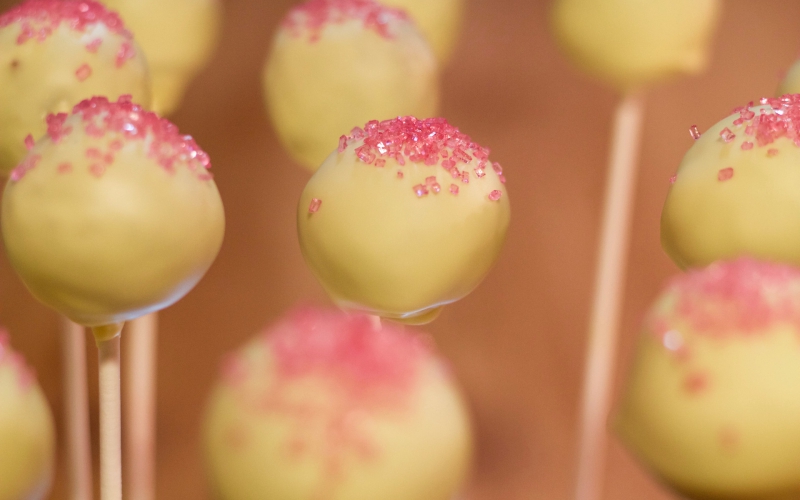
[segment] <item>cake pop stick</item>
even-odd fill
[[[120,340],[119,336],[122,330],[123,324],[119,323],[92,329],[98,347],[100,422],[100,465],[101,477],[100,488],[102,500],[122,500],[122,494],[121,397]]]
[[[91,500],[93,495],[91,445],[89,420],[85,338],[87,329],[64,317],[61,322],[63,375],[65,402],[66,453],[69,475],[70,497],[74,500]]]
[[[719,10],[719,0],[676,0],[643,2],[636,0],[559,0],[553,11],[554,32],[565,51],[577,65],[597,78],[621,91],[623,98],[618,105],[614,122],[613,143],[601,230],[599,255],[595,274],[587,357],[580,416],[578,466],[575,494],[576,500],[593,500],[601,498],[607,421],[615,361],[615,352],[624,291],[624,281],[635,184],[636,165],[642,121],[643,97],[637,93],[648,85],[676,74],[698,72],[704,67],[708,56],[708,44]]]

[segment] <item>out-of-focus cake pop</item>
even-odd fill
[[[151,72],[153,96],[153,110],[162,115],[169,115],[179,107],[187,86],[208,61],[217,45],[221,28],[222,7],[219,0],[102,0],[106,5],[119,12],[144,50]]]
[[[685,155],[668,194],[661,217],[661,242],[666,251],[680,267],[703,266],[717,260],[747,255],[764,259],[800,265],[800,174],[797,168],[800,156],[800,95],[786,95],[780,98],[763,98],[756,107],[752,103],[740,108],[702,134]]]
[[[50,409],[32,371],[26,364],[21,355],[11,350],[8,336],[5,331],[0,330],[0,500],[40,500],[45,498],[49,491],[53,475],[55,452],[55,433],[53,419]]]
[[[551,15],[555,35],[573,62],[588,73],[625,92],[677,74],[693,74],[703,69],[707,62],[710,42],[721,8],[721,0],[558,0]]]
[[[122,322],[168,306],[186,294],[202,277],[218,253],[224,232],[223,206],[209,170],[209,158],[190,137],[181,135],[173,124],[123,97],[117,103],[98,97],[78,103],[71,113],[48,116],[48,134],[36,143],[23,162],[12,173],[2,201],[2,231],[9,260],[35,297],[80,324],[95,327]]]
[[[800,60],[798,60],[790,67],[780,85],[778,91],[778,96],[789,94],[795,94],[800,93]]]
[[[335,148],[339,137],[354,127],[374,118],[387,119],[402,115],[431,116],[436,113],[439,97],[438,64],[430,47],[415,25],[403,11],[386,7],[369,0],[312,0],[291,10],[278,31],[264,69],[264,89],[267,108],[279,137],[293,158],[309,169],[316,169]]]
[[[466,296],[481,282],[494,263],[503,245],[510,218],[510,207],[502,167],[488,160],[489,150],[477,144],[442,118],[419,120],[413,117],[403,117],[381,122],[373,121],[341,138],[339,148],[332,153],[306,185],[298,205],[298,230],[301,249],[307,263],[338,306],[411,323],[424,323],[435,319],[443,306]]]
[[[661,295],[648,315],[615,427],[628,446],[662,479],[691,499],[761,499],[796,498],[800,490],[800,397],[800,310],[800,270],[787,266],[743,258],[729,262],[720,262],[675,278]]]
[[[6,174],[20,162],[35,140],[45,133],[45,116],[50,113],[68,112],[78,102],[96,95],[104,95],[114,99],[127,93],[144,105],[149,105],[150,85],[146,63],[142,53],[118,16],[93,0],[70,1],[54,0],[28,0],[0,15],[0,173]]]
[[[225,360],[222,380],[215,388],[206,411],[204,439],[208,467],[215,493],[224,500],[252,500],[268,498],[287,500],[450,500],[467,476],[472,448],[469,418],[463,401],[445,363],[434,354],[422,336],[408,334],[386,324],[375,329],[368,317],[313,309],[297,310]]]
[[[440,61],[448,60],[455,46],[461,32],[465,7],[465,0],[384,0],[380,3],[405,10],[415,21],[430,44],[434,52]]]

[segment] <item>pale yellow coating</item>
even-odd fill
[[[8,360],[0,360],[0,500],[41,500],[47,497],[53,477],[55,458],[55,432],[53,418],[47,402],[39,386],[34,382],[32,386],[21,384],[17,367]]]
[[[12,265],[35,297],[78,323],[88,326],[99,326],[125,321],[168,306],[182,297],[200,280],[218,253],[224,233],[224,216],[221,200],[213,180],[199,180],[197,172],[178,160],[173,173],[168,172],[147,154],[150,140],[128,141],[99,179],[88,170],[93,160],[86,159],[86,149],[93,147],[105,151],[115,134],[98,139],[85,135],[80,116],[73,115],[65,122],[75,130],[56,144],[48,137],[36,143],[31,155],[41,155],[41,161],[18,182],[10,181],[6,186],[0,218],[7,252]],[[60,174],[59,165],[71,162],[72,172]]]
[[[800,498],[800,387],[795,381],[800,379],[800,332],[795,326],[784,323],[750,334],[737,332],[720,339],[695,333],[689,325],[676,318],[671,326],[671,345],[681,344],[688,352],[686,359],[667,348],[653,332],[646,331],[640,342],[615,424],[618,433],[632,451],[666,482],[692,499],[784,500]],[[686,390],[687,377],[699,373],[708,378],[704,388],[694,393]],[[667,295],[658,307],[665,307],[672,299]]]
[[[153,95],[152,108],[161,115],[168,115],[174,112],[180,105],[187,86],[207,63],[216,48],[221,30],[222,7],[219,0],[101,0],[109,8],[118,12],[144,50],[151,71]]]
[[[313,409],[318,418],[301,422],[288,415],[259,410],[259,399],[248,400],[244,393],[258,394],[268,389],[274,382],[274,362],[271,354],[264,354],[265,344],[260,338],[243,351],[253,374],[238,387],[218,383],[212,394],[206,412],[203,437],[207,465],[213,489],[218,500],[261,500],[265,498],[287,500],[312,500],[318,498],[329,500],[450,500],[462,485],[469,470],[473,448],[470,419],[464,402],[452,379],[438,360],[430,358],[422,360],[412,392],[401,408],[343,407],[338,395],[342,390],[334,379],[311,376],[289,382],[283,393],[293,404]],[[373,457],[362,457],[351,448],[344,451],[338,477],[327,475],[323,455],[328,443],[325,438],[327,424],[334,421],[342,411],[377,452]],[[299,434],[303,436],[305,454],[293,455],[291,451],[292,438]]]
[[[0,29],[0,175],[5,175],[19,163],[26,154],[24,139],[30,133],[34,139],[39,139],[46,131],[45,118],[49,113],[69,112],[78,102],[96,95],[101,95],[113,100],[122,95],[131,94],[135,101],[147,106],[150,101],[150,84],[147,66],[143,53],[132,40],[110,31],[101,23],[91,25],[83,32],[70,29],[64,21],[43,41],[32,39],[17,45],[21,28],[19,22]],[[116,65],[117,55],[123,43],[133,44],[136,55],[120,67]],[[91,69],[91,74],[82,82],[75,73],[86,63]],[[98,39],[103,40],[95,53],[88,51],[85,46]]]
[[[785,77],[781,83],[778,90],[777,96],[781,96],[787,94],[795,94],[800,93],[800,60],[797,60],[789,69]]]
[[[353,151],[364,142],[356,141],[343,152],[332,153],[306,185],[298,204],[298,231],[301,248],[306,261],[329,294],[340,307],[419,324],[433,320],[442,306],[461,299],[478,286],[493,265],[503,245],[510,218],[510,206],[508,194],[498,175],[489,168],[484,178],[477,178],[473,172],[479,161],[473,158],[469,165],[459,164],[461,170],[471,172],[469,185],[455,179],[441,167],[409,162],[401,168],[394,159],[388,158],[383,169],[361,162]],[[412,189],[414,185],[425,184],[428,176],[436,176],[442,192],[418,198]],[[313,197],[322,201],[317,213],[308,213]],[[494,189],[502,192],[500,201],[492,201],[487,197]],[[449,190],[452,183],[459,187],[459,195],[452,195]],[[396,176],[399,169],[404,175],[401,180]]]
[[[439,73],[436,59],[427,43],[414,25],[407,21],[389,21],[389,29],[394,36],[387,38],[365,27],[363,20],[351,20],[340,23],[328,23],[321,32],[319,40],[310,43],[308,34],[294,35],[284,27],[279,30],[264,69],[263,79],[266,104],[273,124],[284,146],[295,160],[314,171],[337,145],[340,136],[347,134],[354,128],[374,119],[382,120],[409,115],[425,118],[436,115],[439,99]]]
[[[734,126],[733,121],[739,117],[738,113],[726,118],[703,133],[686,154],[678,170],[676,179],[669,191],[661,216],[661,241],[666,252],[681,268],[703,266],[717,260],[745,255],[800,266],[800,150],[790,139],[780,138],[771,144],[745,151],[740,148],[745,141],[755,142],[755,138],[744,134],[744,125]],[[737,135],[729,144],[721,140],[720,133],[726,127]],[[723,182],[719,181],[719,170],[733,167],[733,178]],[[758,115],[762,109],[771,111],[770,107],[757,106],[751,109]],[[773,156],[768,156],[771,149],[779,151]]]
[[[704,70],[709,58],[710,44],[721,9],[722,1],[715,0],[557,0],[552,15],[552,25],[555,36],[570,59],[584,71],[622,91],[628,91],[681,74],[694,74]]]
[[[465,7],[465,0],[385,0],[380,3],[406,10],[418,25],[420,30],[426,37],[438,59],[443,62],[449,59],[455,47],[462,29]]]

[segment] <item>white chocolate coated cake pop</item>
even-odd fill
[[[222,6],[219,0],[102,0],[108,7],[119,12],[143,49],[150,69],[152,81],[152,109],[162,115],[169,115],[179,107],[187,86],[208,61],[217,45],[221,28]]]
[[[34,374],[21,355],[11,350],[8,334],[0,329],[0,500],[43,500],[49,492],[54,470],[55,448],[55,432],[52,414],[44,395],[38,385]]]
[[[411,335],[387,324],[375,329],[368,317],[307,308],[292,313],[225,360],[222,380],[216,385],[206,410],[204,440],[207,463],[216,498],[223,500],[259,500],[268,498],[287,500],[450,500],[460,487],[468,471],[472,449],[471,427],[465,404],[445,363],[439,359],[420,335]]]
[[[425,39],[403,11],[388,8],[369,0],[312,0],[291,10],[284,20],[276,36],[264,70],[264,85],[266,104],[274,126],[282,142],[294,159],[309,169],[315,170],[334,149],[341,135],[371,119],[387,119],[402,115],[431,116],[436,113],[439,97],[439,80],[438,63]]]
[[[140,50],[118,16],[95,1],[29,0],[0,15],[0,173],[6,174],[20,162],[33,142],[45,133],[45,117],[51,113],[67,112],[80,101],[96,95],[103,95],[115,99],[122,95],[132,95],[137,102],[148,105],[150,98],[150,85],[146,62]]]
[[[670,188],[661,216],[661,241],[666,252],[680,267],[703,266],[717,260],[747,255],[768,260],[800,265],[800,171],[797,167],[800,161],[800,95],[793,94],[777,98],[764,98],[759,105],[743,106],[699,136],[684,158]]]
[[[414,20],[430,44],[434,52],[440,61],[448,60],[457,42],[462,29],[465,6],[465,0],[384,0],[380,3],[405,10]]]
[[[94,327],[118,323],[167,307],[185,295],[203,276],[218,253],[224,233],[223,207],[209,168],[209,159],[190,136],[180,135],[176,126],[124,98],[112,103],[102,97],[78,103],[70,115],[62,114],[48,116],[48,134],[36,144],[22,163],[13,171],[5,189],[2,206],[2,232],[10,262],[34,296],[79,324]]]
[[[788,500],[800,496],[800,381],[800,271],[789,266],[741,258],[734,261],[716,263],[702,270],[693,270],[674,279],[656,301],[647,318],[615,426],[623,441],[656,475],[690,499],[739,499]]]
[[[591,75],[623,91],[628,91],[675,75],[699,73],[705,67],[709,58],[710,43],[721,9],[722,1],[715,0],[557,0],[552,15],[553,31],[562,48],[575,64]]]
[[[441,118],[419,120],[411,116],[381,122],[373,121],[341,138],[339,148],[333,152],[307,183],[298,205],[298,230],[301,249],[306,261],[334,301],[341,307],[397,320],[420,324],[433,320],[445,305],[463,298],[481,282],[496,260],[504,242],[510,218],[510,206],[502,168],[488,159],[489,152]]]

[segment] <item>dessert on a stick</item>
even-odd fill
[[[450,57],[461,33],[465,8],[465,0],[382,0],[383,4],[405,10],[413,19],[431,46],[439,61],[446,62]]]
[[[288,500],[451,500],[461,487],[468,471],[473,447],[470,421],[465,403],[445,361],[438,357],[424,336],[406,333],[388,323],[376,328],[368,316],[307,308],[296,310],[224,360],[222,379],[217,383],[207,407],[204,428],[204,447],[214,493],[223,500],[254,500],[268,498]]]
[[[295,160],[314,171],[336,147],[338,137],[371,119],[388,119],[403,115],[429,117],[436,113],[439,96],[439,73],[436,59],[424,37],[404,11],[387,7],[370,0],[311,0],[292,9],[285,18],[275,37],[263,74],[265,100],[274,127],[284,146]]]
[[[482,281],[496,260],[504,242],[510,219],[510,204],[502,167],[489,159],[489,149],[482,147],[442,118],[418,119],[411,116],[382,121],[372,121],[340,138],[340,143],[307,183],[298,204],[298,231],[301,248],[306,261],[336,304],[343,308],[414,324],[432,321],[444,306],[465,297]]]

